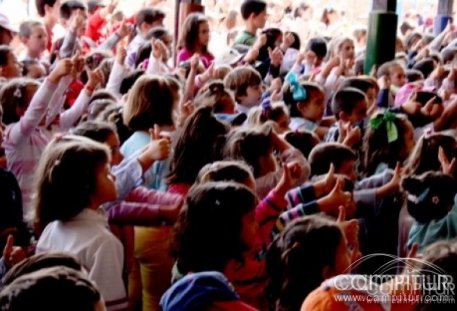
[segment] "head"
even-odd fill
[[[4,85],[0,91],[0,103],[3,109],[3,122],[7,125],[18,121],[23,116],[29,105],[33,97],[39,86],[39,83],[34,80],[30,79],[19,78],[11,80],[5,85]]]
[[[285,140],[294,147],[300,151],[301,151],[307,160],[309,156],[312,149],[320,143],[319,137],[313,132],[302,130],[304,131],[295,131],[286,133]]]
[[[134,84],[124,108],[123,117],[124,115],[124,122],[132,131],[148,131],[148,129],[153,128],[155,124],[159,126],[174,126],[174,110],[179,98],[174,89],[172,83],[169,79],[156,76],[151,76],[147,75],[140,78]]]
[[[169,184],[176,183],[180,183],[193,184],[201,168],[208,163],[222,159],[222,155],[221,151],[225,141],[225,136],[229,129],[228,125],[217,120],[213,114],[211,107],[201,107],[194,112],[186,121],[184,126],[178,139],[172,159],[170,173],[168,177]]]
[[[37,169],[36,180],[36,192],[34,204],[36,213],[35,218],[36,231],[38,235],[45,227],[49,223],[56,220],[66,221],[77,215],[85,208],[97,207],[106,202],[113,201],[117,198],[116,188],[109,170],[110,157],[108,147],[85,137],[67,135],[63,137],[58,137],[49,143],[42,155]]]
[[[223,161],[218,161],[205,165],[200,171],[197,177],[196,184],[201,184],[209,182],[231,182],[243,184],[255,193],[256,187],[255,180],[251,168],[245,163],[241,161],[235,161],[225,160]]]
[[[43,23],[39,21],[26,21],[21,24],[19,30],[19,37],[21,41],[25,46],[27,50],[28,55],[34,57],[39,58],[43,52],[47,50],[47,42],[48,44],[47,32],[45,28]]]
[[[310,82],[301,82],[299,86],[294,86],[289,83],[285,83],[283,89],[283,99],[285,103],[289,109],[291,117],[297,117],[304,118],[311,121],[315,122],[319,122],[322,118],[324,114],[325,110],[325,95],[322,87],[317,84]],[[305,98],[299,99],[294,99],[295,87],[300,87],[304,89]]]
[[[438,159],[439,148],[441,147],[448,158],[451,159],[457,156],[457,141],[452,133],[439,132],[428,135],[421,136],[408,159],[405,166],[405,175],[419,175],[428,171],[441,171],[441,165]]]
[[[81,27],[81,28],[77,30],[77,35],[82,36],[85,32],[86,28],[87,14],[87,9],[85,5],[82,1],[78,0],[70,0],[62,3],[59,10],[60,21],[63,26],[68,29],[70,26],[70,22],[74,16],[80,14],[84,17],[85,21]]]
[[[16,78],[21,76],[22,68],[21,64],[18,61],[12,49],[8,46],[4,45],[0,45],[0,77],[3,77],[7,79]]]
[[[3,13],[0,13],[0,45],[9,45],[12,41],[14,36],[16,35],[18,30],[14,24],[13,25],[8,17],[8,16]]]
[[[377,82],[375,79],[368,76],[360,76],[358,77],[348,78],[340,84],[340,88],[344,88],[351,87],[359,90],[363,92],[366,96],[367,100],[368,108],[373,107],[374,104],[376,106],[377,96],[379,89]]]
[[[139,11],[136,17],[136,27],[139,33],[145,38],[149,31],[155,27],[163,27],[163,21],[165,17],[165,13],[160,10],[155,9],[147,7]]]
[[[409,52],[418,42],[420,40],[423,38],[422,34],[421,34],[417,32],[414,32],[407,34],[404,40],[404,45],[407,51]]]
[[[276,162],[273,156],[272,125],[268,123],[258,128],[243,128],[235,129],[228,135],[225,150],[225,155],[227,159],[240,160],[245,161],[253,169],[254,175],[257,178],[276,170]]]
[[[61,3],[61,1],[59,0],[35,0],[37,12],[38,12],[39,16],[44,18],[48,20],[53,24],[55,25],[58,21],[59,17],[59,11]]]
[[[343,232],[335,221],[324,216],[318,215],[306,216],[291,223],[275,239],[270,246],[267,253],[267,270],[270,276],[269,285],[267,290],[270,295],[272,305],[281,310],[299,310],[301,305],[308,294],[322,283],[326,279],[345,272],[350,265],[351,261],[346,238]],[[311,251],[313,255],[309,256]]]
[[[230,90],[234,93],[235,99],[239,104],[243,106],[250,107],[256,106],[260,104],[262,96],[262,89],[261,87],[262,79],[260,75],[256,70],[251,67],[244,66],[233,69],[225,78],[224,83],[226,88]]]
[[[116,129],[114,125],[110,123],[101,121],[87,121],[80,124],[73,130],[71,134],[85,137],[93,140],[102,144],[107,145],[110,151],[110,158],[111,160],[110,165],[113,166],[120,164],[123,160],[123,156],[120,152],[120,141]]]
[[[415,69],[408,69],[410,70],[406,70],[406,79],[407,83],[410,83],[424,80],[424,76],[423,76],[422,72],[419,71]]]
[[[428,78],[435,68],[436,64],[436,62],[432,57],[428,57],[428,58],[423,59],[414,64],[413,69],[420,71],[423,74],[424,78]]]
[[[379,113],[372,118],[363,138],[363,144],[364,156],[363,165],[366,171],[367,175],[371,175],[375,173],[379,164],[385,163],[393,170],[398,162],[403,163],[411,153],[414,147],[414,128],[405,115],[397,115],[388,111],[383,113]],[[396,130],[397,135],[391,131]]]
[[[339,56],[346,60],[347,59],[354,59],[355,57],[355,49],[354,42],[351,38],[345,37],[341,37],[339,38],[335,38],[334,45],[334,54],[335,56]]]
[[[116,102],[110,99],[106,99],[102,98],[103,99],[97,99],[93,101],[91,101],[89,107],[86,120],[92,121],[98,119],[99,119],[106,109],[110,108],[116,105]]]
[[[224,272],[227,265],[231,260],[241,260],[243,252],[249,250],[256,233],[256,225],[254,219],[254,211],[257,201],[255,194],[245,186],[240,184],[223,182],[209,182],[193,186],[186,199],[186,204],[181,211],[173,231],[171,243],[172,253],[176,259],[178,270],[185,275],[190,272],[211,271],[209,270]]]
[[[332,111],[335,116],[337,120],[354,124],[361,121],[367,117],[367,100],[365,94],[361,91],[357,89],[353,88],[344,88],[337,91],[334,96],[331,105]]]
[[[215,80],[204,86],[198,94],[194,101],[194,105],[197,107],[201,107],[206,106],[212,107],[213,113],[224,113],[231,114],[235,113],[235,101],[232,95],[225,89],[223,81]]]
[[[206,16],[200,13],[192,13],[187,16],[181,29],[180,40],[180,46],[192,52],[200,51],[203,52],[207,52],[207,48],[210,38],[210,34],[208,20]]]
[[[457,184],[455,180],[452,176],[439,172],[430,171],[417,176],[413,176],[407,177],[402,180],[402,187],[407,193],[407,206],[409,214],[418,222],[424,224],[428,223],[433,220],[438,220],[446,216],[452,208],[454,204],[454,198],[457,192]]]
[[[308,42],[306,47],[306,51],[311,51],[316,55],[316,59],[314,64],[317,68],[321,65],[327,54],[327,43],[325,39],[320,37],[314,37],[316,38],[311,38]]]
[[[265,25],[267,18],[267,5],[265,1],[261,0],[244,0],[241,6],[241,15],[244,20],[249,22],[253,24],[257,29],[262,29]]]
[[[269,121],[272,121],[275,132],[279,134],[282,134],[289,131],[289,112],[287,108],[284,104],[280,102],[274,103],[270,103],[270,100],[264,100],[261,106],[252,108],[249,112],[247,120],[247,124],[254,127],[259,126]]]
[[[402,65],[399,63],[395,61],[389,61],[391,62],[387,62],[380,66],[377,72],[377,77],[380,78],[383,76],[386,76],[390,78],[392,85],[393,85],[398,88],[402,87],[406,82],[406,78],[405,71]]]
[[[352,182],[355,182],[357,178],[356,171],[356,165],[357,155],[348,147],[339,143],[321,143],[311,150],[308,160],[311,167],[311,172],[313,176],[326,174],[329,170],[332,163],[335,168],[335,173],[347,176]]]
[[[57,266],[43,269],[21,276],[3,289],[0,295],[0,304],[4,307],[11,311],[20,310],[30,310],[34,309],[45,310],[62,310],[62,309],[74,311],[78,310],[93,311],[104,310],[104,303],[100,293],[95,286],[84,273],[67,267]]]
[[[35,79],[40,79],[46,76],[47,72],[46,68],[45,67],[42,63],[37,60],[25,60],[21,62],[22,68],[22,76],[26,78]]]

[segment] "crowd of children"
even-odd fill
[[[0,249],[0,310],[283,310],[455,310],[455,292],[445,304],[421,299],[420,284],[407,283],[401,290],[390,283],[376,284],[374,292],[356,285],[368,275],[382,274],[395,256],[407,257],[394,266],[398,278],[412,270],[401,271],[405,261],[415,262],[413,273],[429,274],[428,264],[450,277],[454,289],[457,278],[457,97],[457,31],[451,22],[437,37],[423,24],[419,33],[408,23],[401,24],[395,60],[364,69],[366,29],[354,28],[352,33],[339,33],[334,9],[326,9],[321,22],[329,32],[320,32],[308,19],[312,7],[304,1],[286,1],[242,0],[239,11],[232,11],[221,2],[212,4],[223,20],[201,13],[189,13],[176,36],[164,26],[165,12],[157,8],[162,1],[149,1],[133,16],[125,16],[115,1],[35,0],[41,20],[26,20],[17,29],[0,13]],[[221,47],[212,45],[211,37],[214,29],[224,29]],[[418,300],[398,301],[399,292],[413,294],[419,288]],[[53,30],[58,23],[67,30],[62,38],[55,38]],[[17,37],[21,43],[20,53],[10,43]],[[244,27],[238,30],[236,18],[242,18]],[[375,296],[378,300],[359,299]]]

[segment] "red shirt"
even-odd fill
[[[103,38],[102,31],[103,27],[105,24],[105,18],[100,15],[100,9],[99,9],[89,18],[88,25],[86,31],[85,36],[93,40],[95,42],[93,43],[97,43]]]

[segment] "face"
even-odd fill
[[[259,29],[260,29],[264,28],[267,18],[267,11],[265,10],[263,11],[257,15],[254,15],[253,18],[253,22],[255,26]]]
[[[9,30],[2,28],[0,28],[0,45],[9,45],[11,42],[13,38],[13,34]]]
[[[6,65],[2,67],[1,68],[1,75],[6,78],[13,78],[20,77],[22,74],[22,66],[18,61],[16,57],[13,53],[8,53],[7,60],[8,61]]]
[[[109,136],[105,143],[109,146],[111,153],[111,161],[110,165],[113,166],[117,165],[122,162],[123,158],[124,158],[120,151],[120,141],[117,134],[113,133],[109,135]]]
[[[31,64],[33,65],[29,65],[28,70],[26,77],[34,79],[38,79],[43,77],[46,75],[46,71],[45,67],[41,64]]]
[[[258,105],[261,103],[262,95],[262,89],[260,85],[257,85],[253,86],[248,86],[246,90],[246,95],[244,96],[240,96],[239,99],[239,103],[245,106],[249,107],[253,107]]]
[[[354,58],[354,45],[352,41],[353,40],[346,40],[342,45],[340,51],[340,52],[344,59],[350,59]]]
[[[361,121],[367,117],[367,108],[368,106],[366,101],[364,100],[360,101],[355,105],[355,106],[350,116],[347,117],[347,122],[348,120],[351,124],[355,124]]]
[[[256,245],[258,234],[258,226],[256,221],[255,220],[255,215],[254,208],[253,210],[246,214],[242,216],[242,228],[241,237],[245,245],[249,247],[249,249],[253,249],[257,246]]]
[[[318,96],[313,96],[309,102],[308,104],[299,104],[298,107],[301,113],[305,118],[311,120],[309,121],[317,122],[321,120],[324,114],[325,110],[325,99],[323,94],[319,92]]]
[[[366,94],[368,107],[372,107],[376,104],[377,96],[375,88],[371,88],[367,90]]]
[[[201,22],[199,26],[199,35],[198,33],[199,43],[203,46],[207,46],[209,42],[210,38],[210,35],[209,26],[207,22]]]
[[[47,6],[46,4],[45,9],[47,15],[50,16],[51,20],[53,23],[57,23],[59,19],[59,10],[61,5],[61,1],[59,0],[57,0],[52,7]]]
[[[28,50],[32,53],[39,55],[47,49],[47,33],[43,25],[38,25],[33,27],[30,37],[25,40],[25,44]]]
[[[104,163],[106,164],[100,166],[97,170],[96,181],[96,188],[94,193],[92,196],[93,200],[96,201],[97,205],[100,205],[107,202],[114,201],[117,199],[117,192],[115,182],[115,176],[111,174],[110,167],[109,163]]]
[[[391,82],[394,85],[398,87],[402,87],[406,82],[406,75],[404,69],[401,67],[394,67],[396,68],[392,69],[390,74]]]
[[[356,169],[356,161],[354,160],[348,160],[344,162],[343,162],[341,166],[337,171],[336,173],[339,174],[343,175],[350,179],[352,182],[356,182],[357,178]]]
[[[284,114],[280,116],[280,117],[276,122],[275,120],[274,126],[275,132],[279,134],[282,134],[290,130],[289,127],[289,125],[290,121],[288,116],[286,115],[288,114]]]

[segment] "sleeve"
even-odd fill
[[[110,35],[99,47],[100,50],[109,51],[111,50],[112,51],[119,42],[120,40],[119,34],[118,36],[117,33],[114,33]]]
[[[283,230],[288,224],[294,220],[307,215],[315,214],[321,212],[318,206],[317,201],[313,201],[306,204],[300,204],[291,209],[284,212],[280,215],[274,226],[272,230],[272,239],[278,234],[283,231]]]
[[[78,96],[75,102],[71,108],[63,112],[60,116],[60,127],[65,130],[67,130],[74,126],[76,123],[87,110],[90,101],[90,97],[87,93],[87,91],[83,89]]]
[[[60,56],[63,58],[67,58],[72,56],[76,46],[77,42],[77,36],[76,32],[68,31],[64,38],[62,45],[60,49]]]
[[[126,310],[128,306],[126,292],[123,281],[122,276],[124,257],[122,246],[118,240],[113,236],[104,240],[93,255],[93,264],[89,272],[89,279],[95,282],[103,297],[108,311],[113,310]]]
[[[149,58],[148,65],[146,73],[148,74],[152,74],[161,75],[165,74],[166,72],[164,69],[163,71],[164,67],[162,61],[154,57],[153,53],[152,52]]]
[[[116,186],[118,194],[118,200],[123,200],[132,189],[140,185],[142,181],[142,176],[143,174],[141,166],[137,159],[137,152],[130,157],[124,160],[118,165],[112,168],[112,172],[116,179]]]
[[[65,100],[65,94],[72,81],[72,76],[67,76],[62,78],[59,83],[50,101],[50,105],[47,111],[48,111],[46,118],[45,128],[48,127],[54,120],[57,115],[59,115],[63,107]]]
[[[117,61],[115,61],[108,80],[106,88],[107,89],[113,92],[120,97],[120,91],[121,85],[123,80],[127,74],[127,70],[124,65],[120,65]]]
[[[391,180],[393,176],[393,170],[389,169],[388,169],[383,172],[363,179],[357,183],[356,188],[356,190],[377,188],[382,186]]]
[[[371,188],[373,189],[363,189],[354,191],[353,194],[354,200],[358,207],[361,204],[367,206],[372,206],[376,205],[376,188]]]
[[[46,112],[48,104],[57,85],[46,79],[41,85],[33,97],[30,104],[25,113],[18,122],[13,124],[7,129],[5,137],[5,143],[16,145],[26,138],[30,136],[33,131],[38,127]]]
[[[150,189],[140,186],[132,190],[125,198],[126,201],[135,202],[144,202],[149,204],[160,205],[173,205],[182,204],[183,198],[181,195],[177,194]]]
[[[263,245],[269,245],[271,241],[271,233],[274,226],[281,212],[287,208],[287,202],[284,198],[277,194],[275,190],[272,190],[257,206],[255,210],[255,219],[259,227],[261,239]]]
[[[291,207],[295,206],[299,204],[305,203],[316,200],[317,199],[314,192],[314,188],[313,185],[304,185],[290,190],[286,195],[286,199],[289,207]]]
[[[381,89],[378,95],[377,100],[377,107],[384,108],[388,108],[389,106],[389,89]]]
[[[143,202],[131,202],[121,201],[109,209],[107,213],[110,224],[124,225],[143,226],[147,226],[158,225],[160,220],[159,218],[160,214],[160,205],[156,205]]]
[[[2,285],[2,282],[1,281],[6,273],[8,272],[8,270],[6,266],[6,264],[3,258],[0,258],[0,285]]]

